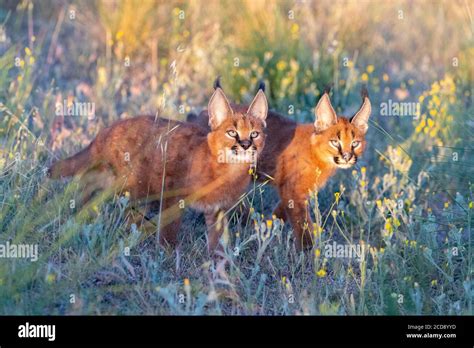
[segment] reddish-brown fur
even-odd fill
[[[239,155],[260,154],[264,146],[265,136],[263,132],[264,122],[268,111],[263,91],[258,93],[251,107],[245,111],[232,110],[222,91],[218,88],[211,99],[209,107],[215,114],[211,121],[211,132],[193,124],[161,119],[150,116],[141,116],[116,122],[112,126],[101,131],[88,147],[70,158],[55,163],[50,169],[50,177],[56,178],[81,174],[85,187],[85,201],[96,191],[113,187],[115,190],[128,191],[132,200],[145,200],[149,202],[161,201],[161,213],[160,242],[176,245],[183,204],[204,212],[208,229],[208,246],[211,251],[217,246],[226,220],[218,221],[219,216],[233,205],[246,190],[250,182],[249,169],[252,163],[238,163],[222,160],[222,153],[234,147]],[[252,131],[260,133],[252,141],[252,146],[245,150],[242,145]],[[240,133],[240,141],[227,135],[230,129]]]
[[[309,229],[313,227],[306,203],[311,192],[321,189],[338,168],[347,168],[353,165],[362,154],[366,146],[365,135],[368,119],[370,115],[370,101],[366,96],[361,108],[351,121],[342,117],[337,117],[330,103],[328,95],[324,94],[315,109],[316,119],[314,124],[299,124],[274,112],[269,112],[267,120],[267,128],[268,140],[258,162],[257,168],[260,180],[268,180],[268,176],[272,177],[271,183],[277,187],[281,200],[275,209],[274,214],[283,219],[289,219],[293,226],[297,249],[312,245],[312,234]],[[194,122],[203,126],[207,117],[207,112],[205,109]],[[331,144],[331,140],[340,143],[340,150]],[[359,145],[353,148],[353,141],[360,141]],[[354,154],[347,162],[343,157],[343,153],[348,159],[350,154]]]

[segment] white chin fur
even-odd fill
[[[353,166],[355,164],[351,163],[347,163],[343,164],[336,164],[337,167],[343,169],[347,169]]]

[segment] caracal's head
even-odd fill
[[[358,158],[362,155],[366,145],[365,135],[368,128],[368,121],[371,111],[371,104],[366,91],[363,95],[363,102],[358,112],[350,119],[337,116],[331,104],[328,94],[324,92],[315,109],[315,120],[314,125],[315,129],[315,133],[312,137],[311,142],[316,155],[323,161],[332,166],[339,168],[346,169],[351,167],[357,163]]]
[[[208,135],[208,143],[212,153],[216,156],[218,161],[224,163],[244,163],[255,164],[258,156],[263,149],[265,141],[264,129],[266,125],[265,122],[268,112],[268,105],[266,97],[263,90],[259,90],[246,112],[238,111],[233,109],[227,99],[222,89],[217,87],[209,102],[208,109],[210,132]]]

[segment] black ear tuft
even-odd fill
[[[328,84],[324,89],[323,95],[325,93],[329,95],[331,90],[333,86],[333,84]]]
[[[369,98],[369,96],[367,88],[364,84],[361,89],[361,97],[364,102],[365,98]]]
[[[265,83],[263,79],[262,78],[259,82],[257,91],[258,93],[258,90],[263,90],[261,91],[265,92],[265,87],[266,89]]]
[[[221,88],[222,90],[221,84],[221,80],[220,82],[221,77],[222,76],[218,75],[215,80],[214,83],[213,87],[216,91],[217,88]]]

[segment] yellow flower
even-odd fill
[[[293,23],[290,30],[291,32],[291,34],[297,34],[299,31],[299,25],[295,23]]]
[[[46,282],[51,284],[52,283],[56,280],[56,275],[51,273],[49,274],[48,274],[46,278]]]
[[[273,221],[271,220],[267,220],[266,223],[268,229],[271,229],[272,227]]]
[[[313,234],[316,236],[320,235],[323,231],[323,228],[315,223],[313,223]]]
[[[26,55],[30,56],[31,54],[32,56],[32,53],[29,47],[25,47],[25,51]]]
[[[438,82],[436,82],[432,84],[430,94],[435,94],[439,92],[440,90],[440,86]]]
[[[369,74],[373,72],[374,70],[374,66],[372,65],[368,65],[367,70],[367,71]]]
[[[116,34],[116,40],[120,40],[124,35],[124,32],[121,30],[119,30]]]
[[[366,182],[363,180],[362,179],[360,183],[361,187],[365,187],[366,186]]]
[[[107,73],[105,68],[103,67],[99,67],[98,72],[98,82],[103,85],[105,85],[107,82]]]
[[[367,82],[369,78],[368,74],[367,73],[363,73],[361,76],[361,80],[365,82]]]
[[[283,70],[287,67],[287,63],[285,61],[281,60],[277,63],[277,65],[276,66],[279,71]]]
[[[474,205],[474,204],[471,200],[471,202],[469,202],[469,209],[473,209]]]
[[[366,173],[366,168],[364,165],[361,169],[361,173],[364,174]]]
[[[380,199],[376,201],[376,204],[378,208],[382,208],[382,202]]]
[[[388,80],[389,82],[389,75],[385,73],[383,75],[383,81],[387,82]]]
[[[184,285],[185,287],[189,287],[190,285],[190,280],[187,278],[185,278],[184,281]]]
[[[444,208],[448,208],[449,206],[449,202],[445,202],[444,204]]]
[[[340,192],[335,192],[334,195],[336,203],[336,205],[339,201],[340,196]]]
[[[327,274],[327,273],[324,269],[320,269],[316,274],[318,277],[322,278],[326,276]]]
[[[320,249],[316,249],[315,251],[315,255],[318,259],[319,258],[321,254],[321,250]]]
[[[436,279],[434,279],[431,281],[431,285],[434,286],[438,284],[436,283],[438,283]]]

